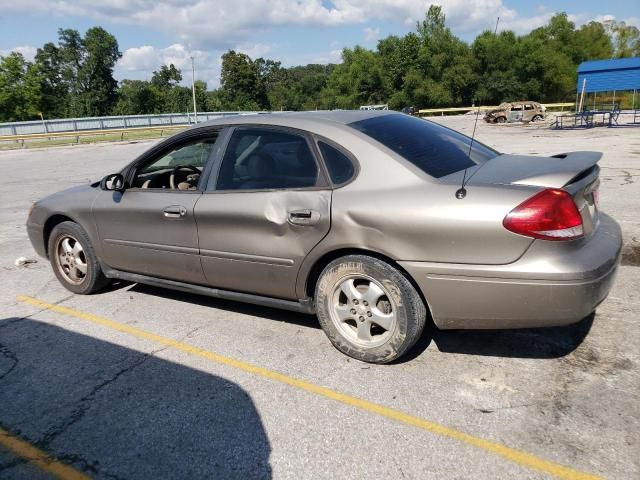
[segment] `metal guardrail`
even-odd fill
[[[461,112],[492,110],[497,108],[500,106],[472,106],[470,107],[460,107],[444,108],[422,109],[418,110],[418,114],[424,115],[438,113],[442,115],[446,113],[452,113]],[[567,103],[558,103],[542,104],[545,108],[550,109],[560,108],[562,109],[576,106],[572,101]]]
[[[138,128],[160,126],[182,125],[195,123],[192,113],[172,113],[170,114],[132,115],[120,116],[57,119],[16,122],[0,123],[0,136],[12,136],[34,134],[48,134],[65,132],[96,131],[116,129]],[[198,112],[198,122],[234,115],[262,114],[271,112],[261,111],[230,111],[226,112]],[[418,110],[419,114],[467,112],[478,108],[482,110],[498,108],[494,106],[483,106],[462,107],[427,109]],[[544,104],[548,108],[559,108],[572,107],[575,103],[558,103],[554,104]]]
[[[32,134],[48,134],[65,132],[96,131],[115,129],[121,129],[194,124],[193,115],[188,113],[173,113],[170,114],[136,115],[120,116],[56,119],[40,121],[33,121],[0,123],[0,136],[12,136]],[[269,112],[261,112],[236,111],[232,112],[198,112],[198,122],[234,115],[259,114]]]
[[[191,124],[183,124],[181,125],[170,125],[154,127],[140,127],[115,129],[75,131],[52,133],[41,133],[17,135],[0,135],[0,142],[14,141],[24,143],[25,140],[36,140],[40,139],[47,140],[52,140],[66,138],[77,138],[77,142],[80,137],[88,137],[93,136],[121,134],[121,140],[124,139],[125,134],[131,134],[160,131],[160,137],[165,132],[171,132],[189,127]]]

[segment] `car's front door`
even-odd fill
[[[282,129],[258,127],[235,128],[230,137],[222,161],[215,174],[211,176],[207,189],[196,205],[195,214],[198,227],[201,259],[206,279],[211,286],[226,289],[283,298],[295,298],[296,277],[303,259],[329,231],[331,192],[322,169],[316,159],[306,135]]]
[[[198,252],[198,239],[194,213],[195,206],[202,193],[198,186],[203,171],[211,157],[217,137],[214,131],[203,136],[190,137],[171,145],[135,166],[135,170],[129,177],[131,183],[124,192],[102,191],[94,204],[93,212],[101,240],[101,260],[112,268],[158,277],[196,283],[205,283]]]

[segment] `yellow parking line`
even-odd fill
[[[64,480],[88,480],[90,477],[59,461],[25,441],[9,434],[8,432],[0,427],[0,444],[4,447],[20,457],[35,465],[45,472],[50,474],[59,479]]]
[[[566,480],[592,480],[603,478],[598,476],[581,472],[566,466],[552,462],[498,443],[470,435],[460,431],[365,400],[345,394],[277,372],[217,354],[200,348],[102,317],[59,305],[51,304],[29,296],[18,296],[17,300],[25,303],[87,321],[198,356],[219,364],[226,365],[249,373],[294,387],[369,412],[464,443],[498,455],[521,466],[526,467]]]

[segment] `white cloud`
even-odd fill
[[[145,45],[145,46],[130,48],[124,51],[122,57],[118,62],[118,67],[127,71],[142,71],[154,69],[160,64],[160,56],[153,46]]]
[[[162,49],[158,49],[148,45],[130,48],[124,51],[122,57],[116,64],[115,77],[120,80],[125,78],[144,79],[150,79],[153,72],[157,70],[163,65],[168,65],[172,64],[182,72],[183,79],[182,83],[189,86],[191,82],[191,58],[193,56],[196,70],[196,79],[203,80],[208,83],[209,88],[215,88],[219,83],[219,65],[210,59],[209,53],[201,50],[191,50],[179,42]]]
[[[635,17],[617,18],[616,16],[609,14],[604,14],[606,15],[601,15],[594,18],[593,20],[604,23],[606,22],[621,21],[628,25],[635,26],[640,28],[640,17]],[[588,23],[587,21],[583,23]]]
[[[640,28],[640,17],[639,17],[633,16],[635,17],[628,17],[622,20],[628,25],[632,25],[637,27]]]
[[[365,35],[364,40],[364,42],[371,42],[377,40],[380,35],[380,29],[378,28],[364,27],[363,31]]]
[[[538,7],[532,16],[522,16],[514,9],[507,7],[504,0],[332,0],[165,0],[24,0],[18,1],[0,0],[1,14],[44,14],[63,19],[69,16],[85,17],[99,21],[131,25],[163,32],[176,43],[165,48],[160,48],[144,45],[126,49],[117,66],[117,78],[150,78],[151,72],[164,64],[172,63],[183,71],[184,83],[190,83],[190,56],[195,58],[198,79],[206,79],[210,88],[219,84],[219,53],[230,48],[246,53],[253,58],[264,56],[274,57],[274,45],[247,41],[265,31],[292,25],[306,25],[315,27],[347,25],[361,25],[365,42],[372,42],[380,36],[380,29],[369,26],[376,21],[403,23],[412,29],[415,23],[423,19],[427,8],[434,1],[442,6],[447,18],[447,24],[456,34],[473,35],[483,30],[495,28],[496,19],[500,17],[499,30],[512,29],[521,34],[545,24],[553,14],[548,8]],[[334,63],[340,61],[342,44],[331,42],[327,52],[304,52],[290,55],[282,61],[284,65],[301,64],[310,61],[314,63]],[[35,53],[35,47],[23,46],[14,48],[30,59]],[[579,25],[588,21],[589,17],[578,14],[569,17]],[[623,18],[629,24],[640,25],[639,18]],[[614,17],[606,14],[602,19]]]
[[[233,49],[236,51],[248,55],[251,59],[255,59],[266,55],[271,52],[273,47],[270,45],[259,43],[254,44],[244,44],[238,45]]]
[[[510,16],[503,19],[501,16],[498,26],[498,31],[512,30],[519,34],[523,34],[541,26],[545,25],[554,14],[553,12],[546,12],[530,17],[520,17],[516,15]],[[494,27],[490,28],[493,30]]]
[[[22,45],[24,46],[19,46],[12,48],[4,50],[0,50],[0,56],[6,56],[12,52],[17,52],[22,54],[26,61],[33,61],[37,52],[37,48],[32,46],[26,45]]]
[[[302,64],[310,63],[317,64],[321,64],[325,65],[338,63],[342,61],[342,49],[334,49],[327,54],[323,54],[314,56],[308,61],[299,62]]]
[[[168,65],[172,64],[178,68],[184,70],[191,68],[191,57],[193,57],[196,64],[206,62],[209,56],[207,52],[199,50],[191,50],[182,44],[177,43],[161,50],[160,55],[162,59],[162,64]]]
[[[603,23],[611,21],[615,21],[616,17],[615,16],[610,14],[605,14],[607,15],[599,15],[592,20]]]
[[[44,13],[61,16],[74,15],[147,27],[170,34],[182,43],[208,49],[226,49],[243,42],[257,31],[288,25],[332,26],[350,24],[361,24],[375,19],[389,21],[402,22],[411,26],[423,18],[431,0],[335,0],[328,2],[316,0],[177,0],[22,0],[18,2],[3,2],[3,14],[16,13]],[[502,0],[439,0],[447,17],[448,25],[457,33],[471,33],[494,28],[496,18],[500,16],[503,27],[520,29],[537,26],[547,18],[548,14],[543,12],[531,18],[520,17],[516,11],[505,6]]]

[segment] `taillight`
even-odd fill
[[[571,196],[566,191],[559,189],[546,189],[523,202],[509,213],[503,220],[504,227],[515,233],[535,238],[549,240],[572,240],[583,236],[582,218]]]

